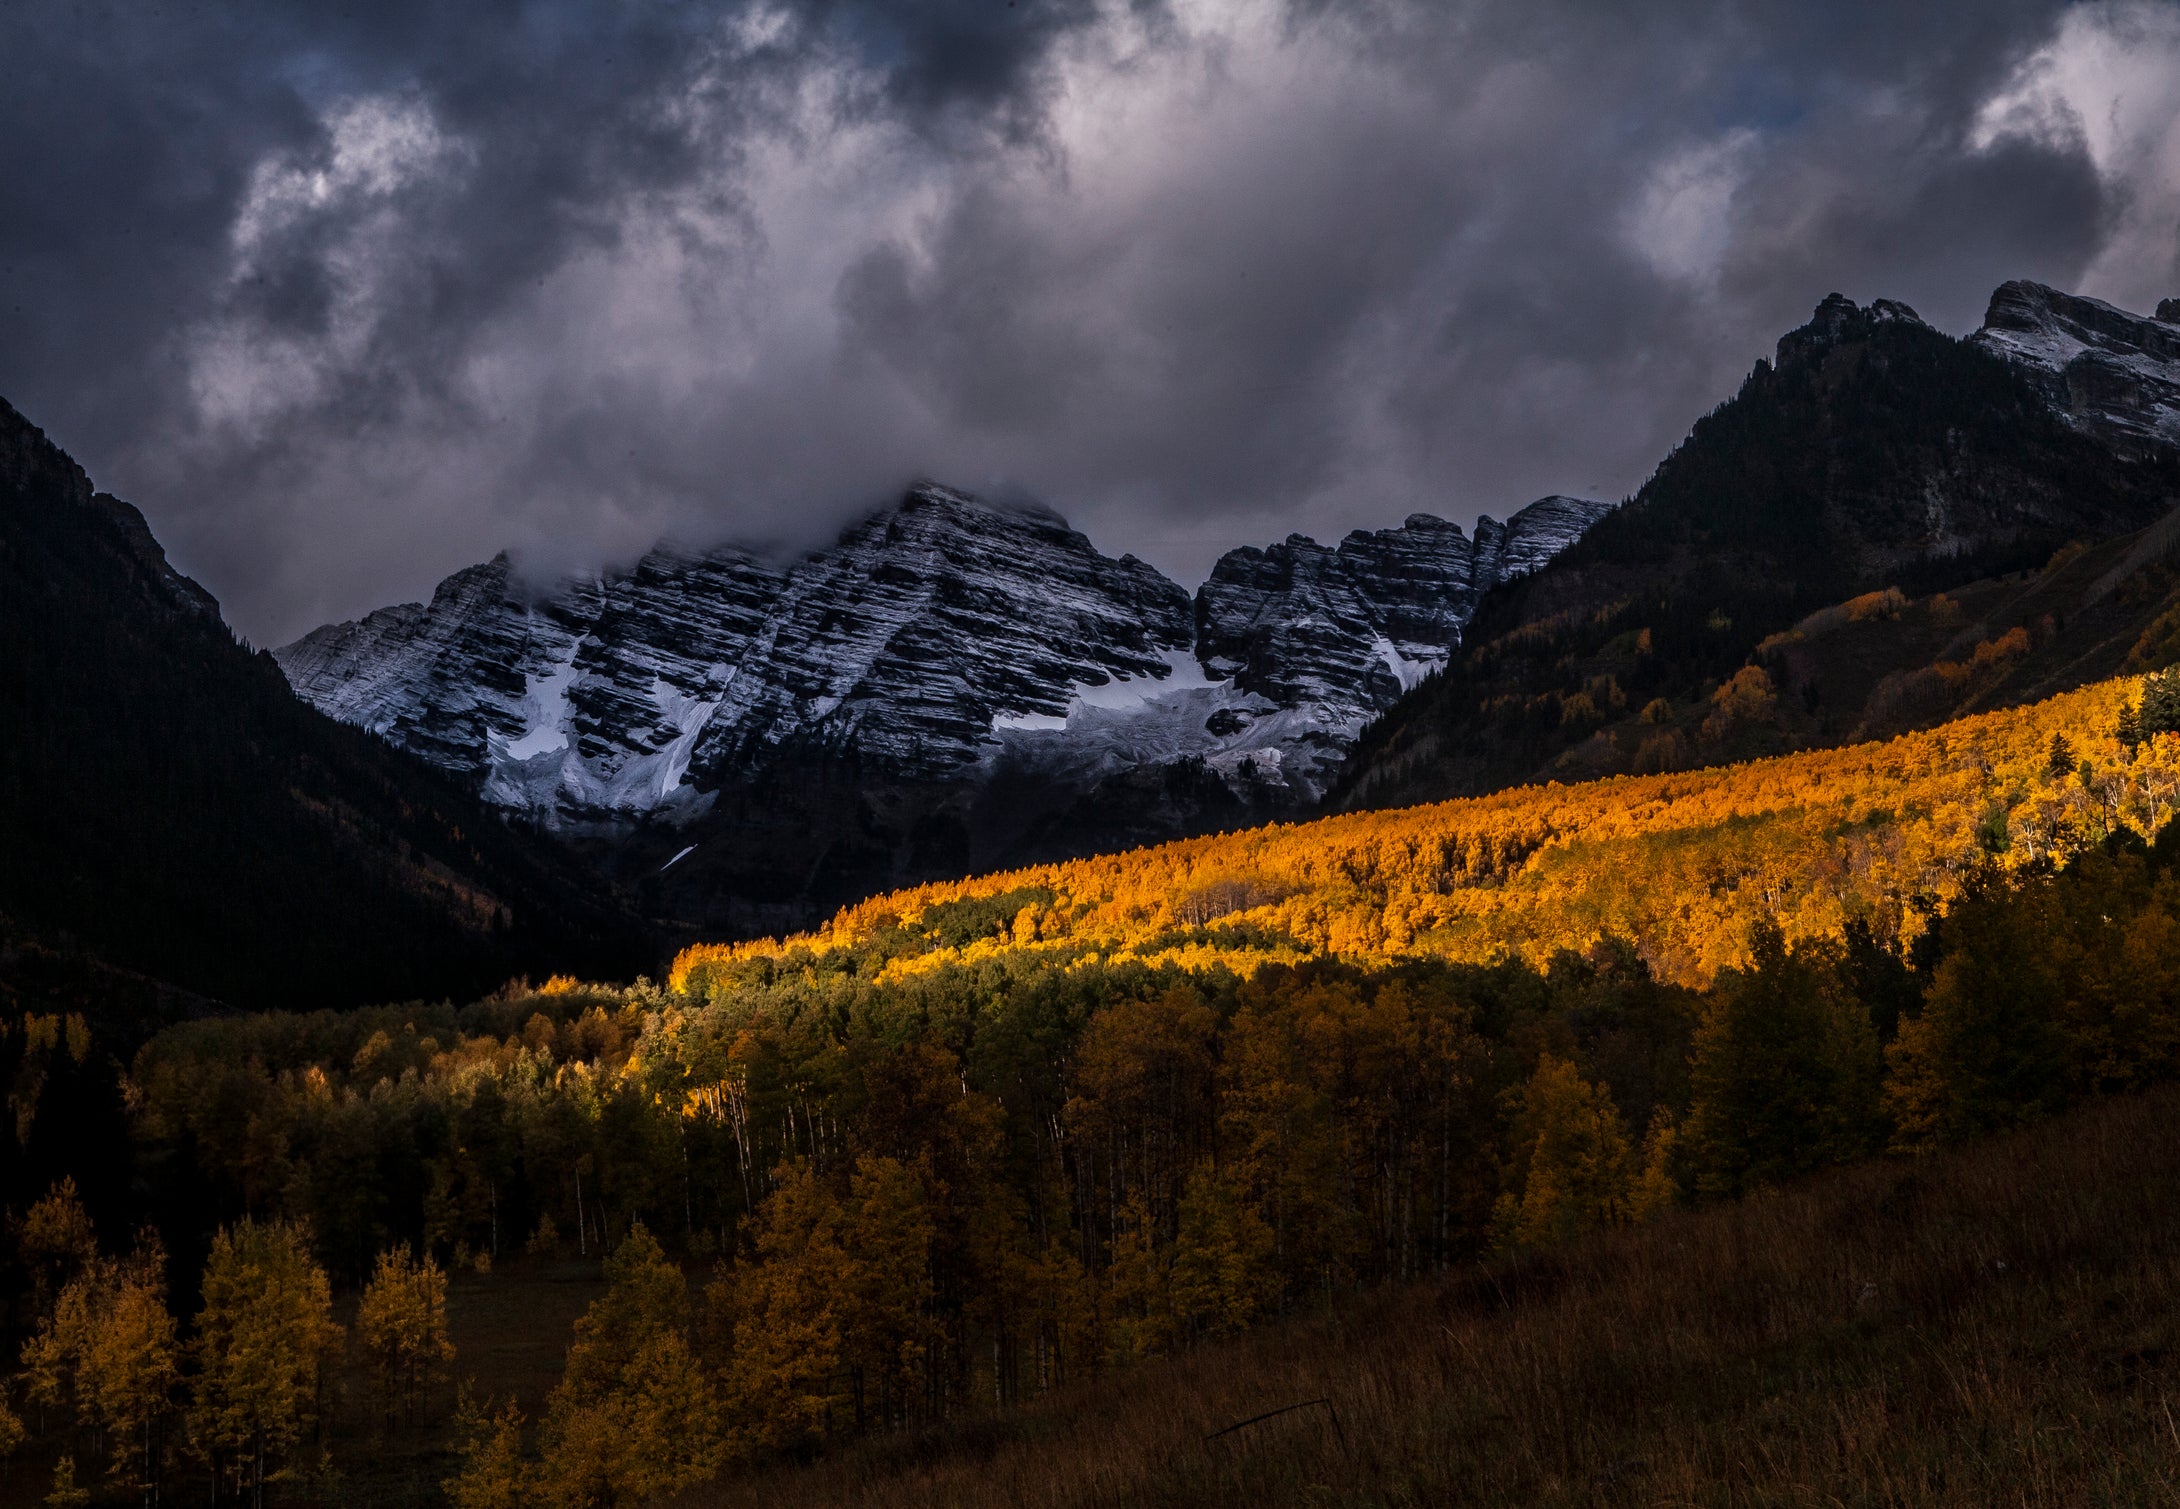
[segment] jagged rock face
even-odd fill
[[[1820,301],[1809,323],[1783,335],[1777,345],[1777,364],[1781,367],[1818,356],[1824,349],[1850,339],[1866,335],[1872,326],[1891,324],[1927,325],[1906,303],[1889,299],[1877,299],[1865,310],[1837,291]]]
[[[1228,555],[1196,598],[1135,557],[1109,558],[1048,510],[996,507],[928,485],[846,530],[835,545],[778,568],[730,546],[699,552],[661,545],[625,573],[529,590],[504,557],[448,577],[432,598],[320,629],[275,653],[297,691],[327,712],[375,731],[474,782],[491,801],[566,827],[598,827],[649,814],[686,821],[736,779],[799,769],[851,770],[868,779],[1089,789],[1127,771],[1195,761],[1251,804],[1291,805],[1315,799],[1366,723],[1446,657],[1484,590],[1541,564],[1604,511],[1598,503],[1550,497],[1467,538],[1459,527],[1420,513],[1397,529],[1354,533],[1332,550],[1304,538]]]
[[[925,486],[783,571],[729,546],[699,553],[662,545],[626,573],[529,592],[504,558],[450,576],[427,605],[407,604],[319,630],[274,653],[297,690],[316,705],[478,781],[488,799],[553,821],[603,819],[696,805],[724,779],[791,755],[852,756],[874,769],[915,777],[943,776],[987,755],[995,719],[1064,715],[1075,690],[1121,677],[1165,678],[1190,642],[1188,595],[1134,557],[1110,560],[1048,511],[992,508],[960,494]]]
[[[916,775],[948,775],[984,755],[995,719],[1064,715],[1078,686],[1103,686],[1117,678],[1166,678],[1191,639],[1184,591],[1135,557],[1106,558],[1054,513],[1035,509],[996,509],[949,490],[925,486],[898,506],[850,528],[833,549],[809,557],[794,573],[742,673],[735,675],[695,754],[698,775],[714,779],[794,750],[860,759]]]
[[[1268,548],[1242,547],[1223,556],[1195,597],[1195,661],[1166,683],[1123,683],[1076,696],[1064,718],[1011,720],[994,731],[1001,743],[1000,762],[1032,768],[1057,784],[1086,788],[1136,767],[1199,760],[1251,803],[1290,806],[1312,803],[1324,792],[1367,724],[1445,660],[1486,590],[1531,570],[1576,538],[1609,505],[1555,496],[1527,506],[1504,524],[1483,517],[1472,540],[1456,525],[1419,512],[1394,529],[1353,532],[1334,549],[1297,534]]]
[[[1383,709],[1446,660],[1483,592],[1534,570],[1610,509],[1606,503],[1556,496],[1528,505],[1503,524],[1485,516],[1470,540],[1459,526],[1426,514],[1412,514],[1399,529],[1353,532],[1332,550],[1298,534],[1268,549],[1240,548],[1221,558],[1197,598],[1198,651],[1207,670],[1286,707],[1316,702],[1367,715]]]
[[[2154,319],[2145,319],[2097,300],[2066,294],[2037,283],[2017,281],[2004,284],[1993,295],[1983,327],[1970,340],[2028,371],[2053,407],[2078,427],[2133,455],[2147,448],[2180,445],[2180,300],[2163,300]]]
[[[273,653],[291,683],[305,699],[334,716],[380,734],[432,762],[482,783],[493,800],[515,806],[507,774],[539,753],[547,709],[555,728],[565,713],[570,677],[564,674],[603,604],[598,584],[568,584],[563,592],[535,600],[527,597],[504,554],[487,563],[464,569],[439,584],[429,605],[408,603],[379,610],[356,622],[326,626]]]

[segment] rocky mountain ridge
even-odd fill
[[[1605,504],[1554,496],[1466,535],[1459,526],[1419,513],[1395,529],[1354,532],[1333,549],[1298,535],[1268,549],[1230,551],[1195,598],[1134,556],[1106,557],[1050,510],[993,505],[930,483],[845,529],[834,545],[779,566],[731,545],[696,551],[663,544],[626,571],[530,589],[504,557],[450,575],[427,604],[404,604],[320,629],[273,653],[298,692],[325,712],[375,732],[470,781],[488,800],[557,827],[594,832],[652,817],[682,824],[704,814],[723,785],[804,763],[853,767],[876,779],[978,785],[999,769],[1082,790],[1125,770],[1199,761],[1251,805],[1298,806],[1314,800],[1367,721],[1444,660],[1484,591],[1547,560],[1605,511]]]
[[[1995,290],[1983,326],[1970,340],[2029,374],[2052,408],[2077,427],[2137,456],[2151,449],[2180,445],[2180,299],[2163,299],[2153,317],[2135,315],[2099,300],[2073,295],[2034,282],[2012,281]]]
[[[2175,644],[2162,565],[2180,492],[2180,304],[2168,299],[2152,318],[2019,281],[1998,288],[1983,327],[1963,340],[1932,328],[1903,303],[1827,297],[1661,465],[1635,496],[1542,568],[1485,602],[1444,671],[1372,724],[1330,798],[1334,806],[1399,806],[1534,782],[1715,764],[1848,737],[1895,732],[2169,660]]]

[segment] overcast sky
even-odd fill
[[[1191,587],[1226,546],[1393,523],[1417,509],[1468,522],[1554,490],[1620,497],[1827,292],[1904,299],[1947,330],[1972,330],[1997,282],[2029,276],[2143,310],[2180,289],[2180,5],[2150,4],[1457,0],[788,0],[744,5],[632,0],[361,0],[347,5],[11,0],[0,121],[0,391],[123,496],[259,644],[427,591],[441,575],[506,547],[543,568],[626,560],[662,534],[811,544],[918,476],[1049,502],[1110,552],[1135,551]]]

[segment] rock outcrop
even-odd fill
[[[929,484],[845,530],[834,545],[779,565],[730,546],[698,551],[661,545],[627,571],[533,588],[502,558],[451,575],[427,604],[406,604],[319,629],[275,653],[297,691],[325,711],[374,731],[467,779],[490,800],[556,826],[593,830],[652,816],[680,822],[700,814],[723,785],[803,764],[860,771],[868,780],[979,784],[996,774],[1084,791],[1123,771],[1192,761],[1257,805],[1313,801],[1365,724],[1446,657],[1483,592],[1544,562],[1605,510],[1587,500],[1548,498],[1466,536],[1459,526],[1419,513],[1398,528],[1356,533],[1329,550],[1305,538],[1229,553],[1196,598],[1135,557],[1108,558],[1049,510],[994,505]]]
[[[2163,300],[2154,318],[2143,318],[2098,300],[2067,294],[2037,283],[2014,280],[1995,291],[1982,328],[1971,339],[1976,344],[2015,363],[2030,374],[2050,404],[2077,426],[2129,454],[2150,448],[2180,446],[2180,299]]]

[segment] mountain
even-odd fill
[[[846,528],[833,545],[778,564],[736,547],[659,546],[628,570],[533,586],[503,557],[449,576],[427,604],[405,604],[317,630],[274,653],[297,692],[323,710],[421,755],[494,803],[557,831],[669,914],[722,926],[790,925],[873,886],[1031,857],[1137,842],[1309,807],[1369,722],[1445,657],[1486,590],[1547,560],[1605,510],[1581,499],[1547,498],[1475,533],[1426,515],[1325,548],[1304,537],[1226,555],[1196,598],[1135,557],[1108,558],[1048,509],[996,505],[929,483]],[[718,894],[748,901],[723,913]]]
[[[556,851],[518,832],[427,764],[320,714],[295,697],[270,657],[238,644],[207,591],[171,567],[136,508],[94,489],[84,471],[3,400],[0,404],[0,787],[0,998],[30,1003],[98,998],[102,981],[127,981],[131,1015],[204,1007],[198,996],[242,1005],[317,1006],[487,988],[520,971],[627,971],[652,962],[650,938]]]
[[[1485,592],[1540,565],[1608,510],[1608,504],[1554,496],[1526,506],[1501,524],[1486,515],[1471,540],[1458,525],[1418,512],[1394,529],[1352,532],[1332,549],[1298,533],[1268,548],[1240,547],[1223,555],[1195,596],[1193,652],[1165,682],[1077,690],[1064,718],[1008,718],[995,727],[1001,765],[1030,768],[1062,789],[1081,789],[1129,770],[1194,761],[1249,795],[1255,807],[1298,809],[1317,800],[1367,724],[1445,661]],[[1080,835],[1063,844],[1055,831],[1037,852],[1091,852]],[[1109,837],[1138,843],[1155,835],[1147,829]],[[1077,803],[1069,820],[1087,815]]]
[[[1834,294],[1693,431],[1634,496],[1537,571],[1484,601],[1444,673],[1403,699],[1363,738],[1331,797],[1336,806],[1397,805],[1525,782],[1700,765],[1916,726],[2134,668],[2170,640],[2167,515],[2180,495],[2180,448],[2171,395],[2180,392],[2180,326],[2018,282],[1997,290],[1985,328],[1956,341],[1888,299],[1864,308]]]
[[[1527,506],[1502,525],[1486,515],[1470,541],[1456,525],[1419,512],[1397,529],[1354,532],[1330,551],[1302,534],[1264,550],[1241,547],[1224,555],[1196,596],[1197,651],[1208,672],[1285,706],[1315,704],[1375,713],[1444,662],[1486,590],[1536,569],[1610,510],[1607,504],[1555,495]]]
[[[2152,319],[2133,315],[2097,300],[2063,293],[2037,283],[2014,281],[1995,291],[1982,327],[1970,342],[1999,356],[2030,377],[2051,408],[2079,428],[2131,454],[2180,444],[2180,299],[2165,299]]]
[[[943,488],[925,487],[847,530],[835,545],[782,572],[731,546],[696,554],[661,546],[626,574],[564,583],[532,596],[502,558],[449,577],[428,607],[405,605],[324,629],[275,652],[296,690],[328,712],[378,733],[479,784],[487,799],[557,824],[594,825],[660,811],[693,817],[723,776],[799,761],[855,757],[894,774],[941,778],[980,758],[995,720],[1064,714],[1073,686],[1166,676],[1189,640],[1187,595],[1133,557],[1111,562],[1050,512],[989,507]]]

